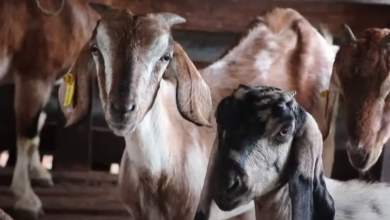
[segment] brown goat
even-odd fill
[[[89,38],[98,18],[97,14],[90,9],[84,0],[43,1],[40,7],[61,9],[56,16],[49,16],[37,7],[36,3],[42,2],[27,0],[5,0],[0,2],[0,85],[15,83],[15,94],[14,105],[16,117],[17,137],[17,160],[14,172],[11,188],[17,198],[15,208],[30,217],[35,218],[41,213],[42,203],[31,188],[30,179],[36,181],[45,187],[53,184],[50,173],[40,164],[40,157],[38,149],[40,140],[39,135],[46,118],[46,115],[43,110],[48,100],[55,81],[68,71],[83,46]],[[108,3],[111,1],[100,1]]]
[[[338,99],[339,94],[343,96],[346,105],[348,137],[348,141],[346,146],[350,162],[357,169],[361,171],[366,171],[374,165],[380,156],[383,146],[388,140],[390,135],[390,99],[388,95],[390,91],[390,50],[389,46],[390,38],[390,30],[373,28],[367,29],[362,32],[355,37],[350,28],[344,24],[344,38],[345,42],[341,45],[335,59],[329,90],[327,112],[328,119],[332,118],[337,111]]]
[[[170,31],[172,25],[185,22],[184,18],[172,13],[161,13],[134,15],[127,9],[116,9],[104,5],[92,4],[92,6],[101,16],[90,41],[84,48],[75,64],[69,72],[67,83],[62,84],[59,91],[61,106],[69,125],[76,123],[84,118],[90,112],[90,85],[97,76],[106,121],[115,134],[126,137],[126,148],[122,158],[119,180],[120,193],[132,219],[177,220],[192,220],[195,214],[205,177],[215,131],[215,123],[212,112],[219,101],[233,91],[240,83],[259,84],[269,84],[298,91],[298,100],[306,109],[316,115],[319,124],[324,124],[325,101],[319,93],[328,87],[334,55],[333,49],[317,31],[296,11],[289,9],[276,9],[266,15],[254,25],[235,47],[219,60],[199,73],[180,45],[173,40]],[[213,219],[226,219],[227,216],[218,216],[219,210],[213,205],[212,212]],[[253,202],[240,207],[244,212],[253,206]],[[64,106],[64,99],[70,104]]]

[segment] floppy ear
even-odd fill
[[[326,105],[325,118],[326,122],[325,124],[325,128],[322,128],[321,133],[322,131],[323,140],[325,140],[328,136],[330,132],[331,126],[332,121],[335,116],[335,112],[333,111],[337,111],[338,107],[338,101],[339,95],[338,84],[336,80],[336,68],[333,68],[332,74],[329,86],[329,90],[326,93]]]
[[[182,48],[178,43],[173,42],[174,50],[173,58],[170,62],[165,73],[165,78],[176,83],[176,99],[177,107],[182,117],[195,124],[201,126],[209,126],[212,112],[212,104],[210,90],[206,83],[204,81],[196,68]]]
[[[83,119],[89,114],[91,110],[92,88],[93,78],[96,74],[96,69],[94,61],[90,49],[88,42],[83,48],[80,53],[77,59],[69,71],[64,77],[63,83],[59,86],[58,97],[60,104],[61,109],[66,119],[66,123],[65,127],[75,124],[79,122]]]
[[[292,220],[333,220],[335,213],[334,201],[327,189],[322,172],[322,136],[316,123],[313,117],[305,112],[300,106],[299,109],[297,124],[297,130],[293,140],[291,151],[291,173],[289,173],[289,187],[292,209]]]

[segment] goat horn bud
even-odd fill
[[[356,38],[349,26],[347,24],[343,24],[343,37],[347,40],[345,41],[351,42],[356,41]]]
[[[161,13],[157,13],[158,18],[165,22],[170,26],[172,26],[176,24],[185,23],[186,21],[186,19],[176,14],[168,12],[159,12]]]

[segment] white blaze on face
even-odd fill
[[[147,52],[144,57],[142,56],[138,57],[137,60],[137,64],[143,63],[144,69],[145,67],[146,74],[142,74],[148,82],[153,75],[153,71],[157,62],[162,58],[167,51],[168,46],[169,42],[169,33],[164,33],[160,35],[146,48]],[[159,79],[164,71],[160,71],[158,74]],[[165,70],[164,66],[161,70]]]
[[[98,46],[100,51],[103,58],[104,66],[104,70],[106,86],[106,92],[108,95],[111,90],[113,73],[113,68],[114,62],[113,64],[115,50],[114,52],[114,43],[110,37],[109,34],[109,29],[108,29],[106,24],[104,23],[100,23],[100,24],[97,28],[96,38],[97,46]],[[101,67],[99,61],[95,60],[97,71],[98,72]]]

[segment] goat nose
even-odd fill
[[[116,102],[112,102],[111,105],[112,109],[116,112],[121,113],[127,113],[135,110],[136,106],[135,103],[130,102],[132,103]]]
[[[349,159],[353,167],[359,170],[362,170],[366,168],[369,158],[369,154],[366,150],[362,149],[357,149],[359,150],[350,150],[346,151],[348,152]]]

